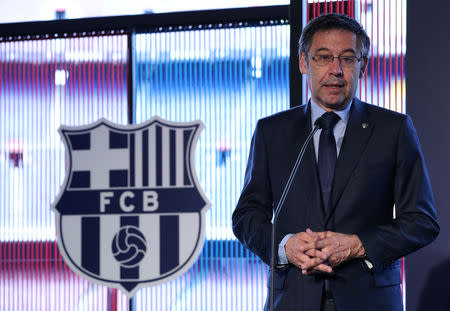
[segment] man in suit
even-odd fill
[[[361,25],[347,16],[329,13],[312,20],[301,33],[299,54],[300,70],[306,77],[311,93],[311,99],[307,104],[270,116],[259,121],[253,136],[243,190],[233,216],[233,231],[241,243],[269,265],[271,258],[271,225],[274,209],[278,203],[300,148],[317,121],[321,128],[306,149],[302,163],[279,215],[275,238],[276,252],[274,278],[274,298],[275,310],[319,311],[402,310],[400,258],[428,244],[435,239],[439,231],[433,196],[418,139],[411,120],[408,116],[362,102],[355,97],[357,86],[367,67],[370,40]]]

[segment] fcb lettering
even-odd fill
[[[81,127],[61,127],[60,132],[65,144],[67,161],[66,176],[62,190],[51,208],[56,212],[58,245],[65,260],[75,272],[96,283],[121,289],[130,297],[141,287],[165,282],[185,272],[196,261],[204,242],[205,214],[210,204],[199,185],[193,167],[193,157],[194,147],[203,126],[201,121],[177,123],[155,117],[140,125],[121,126],[102,119],[90,125]]]
[[[142,211],[147,212],[153,212],[157,210],[159,205],[158,198],[158,193],[155,191],[143,191],[142,202],[143,203],[138,206],[142,206]],[[119,201],[119,206],[123,212],[130,212],[135,211],[136,206],[132,203],[127,203],[127,200],[133,202],[135,197],[135,193],[131,191],[125,191],[120,194]],[[112,199],[114,199],[114,192],[109,191],[107,192],[100,192],[100,212],[105,213],[106,211],[106,206],[113,206],[118,205],[111,202]]]

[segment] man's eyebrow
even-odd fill
[[[315,51],[316,53],[319,52],[328,52],[332,53],[331,52],[328,48],[320,48]],[[354,49],[349,48],[349,49],[344,50],[340,53],[341,55],[347,52],[350,52],[354,54],[355,55],[356,55],[356,51],[352,50]]]
[[[332,52],[327,48],[320,48],[318,49],[314,52],[319,52],[323,51],[328,52]]]
[[[352,49],[347,49],[341,52],[341,54],[343,54],[347,52],[350,52],[354,54],[355,55],[356,55],[356,51],[355,51]]]

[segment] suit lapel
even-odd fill
[[[287,200],[291,202],[294,209],[294,215],[301,204],[301,208],[305,210],[304,219],[308,226],[314,230],[319,231],[323,230],[323,222],[325,215],[322,206],[320,186],[318,177],[316,160],[314,150],[313,140],[311,140],[306,150],[293,184],[289,194]],[[292,146],[286,152],[291,155],[288,163],[293,163],[289,165],[289,174],[302,146],[306,140],[312,129],[311,120],[310,103],[300,108],[294,127],[292,141],[287,145]],[[288,176],[287,174],[286,181]]]
[[[293,136],[295,143],[293,146],[299,150],[303,144],[309,134],[311,130],[311,121],[309,104],[308,104],[301,107],[298,118],[296,118],[296,122],[295,127],[296,130]]]
[[[324,219],[325,215],[325,210],[323,206],[322,199],[321,187],[320,185],[318,171],[313,138],[308,146],[304,156],[303,163],[299,169],[303,169],[305,174],[303,178],[306,182],[303,189],[298,189],[308,194],[308,203],[305,205],[307,209],[306,219],[308,219],[309,227],[314,231],[319,231],[323,230]],[[305,142],[307,137],[312,130],[311,109],[311,102],[309,101],[305,110],[306,122],[302,123],[307,125],[303,132],[302,138],[300,146]]]
[[[325,224],[327,223],[337,204],[353,172],[356,167],[373,131],[374,124],[369,121],[367,109],[364,104],[355,98],[352,105],[344,138],[338,158],[336,163],[334,179],[332,191],[330,199],[331,202],[330,209],[326,215]]]

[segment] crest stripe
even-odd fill
[[[148,186],[149,182],[148,178],[149,170],[149,152],[148,147],[149,149],[148,140],[148,130],[144,130],[142,134],[142,159],[143,167],[142,172],[143,170],[143,175],[142,180],[143,186]]]
[[[179,187],[183,187],[184,183],[184,175],[183,177],[185,162],[185,158],[183,152],[179,152],[184,149],[183,148],[183,130],[177,129],[176,132],[176,147],[177,151],[175,155],[176,159],[176,186]]]
[[[142,158],[143,152],[143,146],[142,139],[143,131],[138,131],[134,133],[135,137],[134,142],[135,140],[134,151],[134,187],[139,188],[143,187],[143,156]]]
[[[129,173],[129,185],[130,187],[134,187],[135,185],[135,135],[133,132],[131,135],[130,133],[130,138],[129,157],[130,162]]]
[[[100,227],[99,223],[100,219],[99,217],[82,217],[81,221],[82,225],[81,237],[82,241],[81,245],[82,245],[81,263],[82,267],[91,272],[95,274],[99,275],[100,269],[100,265],[99,261],[100,255]]]
[[[164,126],[162,128],[162,148],[161,152],[162,156],[162,163],[161,161],[162,169],[162,186],[165,188],[170,186],[170,159],[171,161],[170,152],[170,132],[168,127]]]
[[[192,133],[192,129],[188,130],[184,130],[184,154],[189,154],[189,148],[190,138]],[[184,185],[191,185],[191,182],[189,174],[188,167],[187,162],[188,164],[189,159],[186,159],[186,164],[184,167]]]
[[[156,125],[156,183],[157,187],[162,185],[162,129],[160,126]]]
[[[172,186],[176,185],[176,154],[177,150],[176,149],[175,130],[170,130],[170,152],[169,150],[170,158],[170,185]]]
[[[156,127],[151,125],[148,129],[149,139],[148,138],[149,150],[148,158],[149,160],[149,167],[148,171],[149,177],[149,186],[153,188],[154,187],[156,187],[156,147],[155,149],[156,143]]]
[[[161,215],[160,218],[160,274],[164,274],[175,268],[179,265],[179,215]]]

